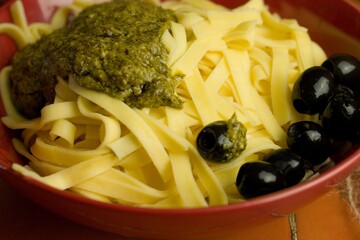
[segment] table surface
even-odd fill
[[[100,231],[83,226],[56,215],[40,207],[13,190],[0,180],[0,239],[11,240],[22,240],[33,239],[42,240],[48,239],[55,240],[59,239],[63,240],[82,239],[93,240],[97,239],[106,240],[125,240],[126,238],[110,233]],[[347,202],[338,189],[334,189],[308,205],[295,212],[297,227],[297,240],[360,240],[360,220],[356,219]],[[295,239],[291,237],[288,217],[279,217],[272,221],[256,227],[242,231],[239,235],[221,238],[222,240],[251,239],[286,240]]]

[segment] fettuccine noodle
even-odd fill
[[[202,207],[228,204],[243,201],[236,189],[235,181],[239,168],[246,162],[259,160],[268,151],[284,147],[285,129],[287,125],[302,118],[292,108],[290,98],[291,88],[296,78],[304,69],[321,63],[326,57],[322,49],[310,39],[306,29],[292,19],[283,19],[269,12],[263,0],[252,0],[236,9],[229,9],[206,0],[195,1],[184,0],[178,1],[153,2],[164,8],[174,10],[178,21],[171,24],[171,29],[163,34],[162,41],[169,53],[168,65],[174,74],[180,73],[186,76],[176,90],[184,102],[182,110],[165,107],[153,109],[134,109],[119,100],[102,93],[82,88],[70,77],[69,82],[60,78],[55,90],[56,94],[54,103],[44,107],[39,118],[31,120],[22,117],[12,104],[9,92],[9,74],[11,66],[5,67],[1,73],[1,94],[7,115],[1,119],[8,128],[22,130],[21,140],[13,138],[13,144],[18,153],[30,160],[27,166],[13,165],[14,170],[58,189],[65,190],[99,201],[137,206],[167,208]],[[247,148],[239,157],[229,163],[217,164],[206,162],[199,154],[194,143],[198,132],[207,124],[219,120],[228,120],[234,113],[247,129]],[[16,1],[10,9],[15,24],[0,24],[0,33],[4,33],[13,38],[19,48],[38,40],[43,36],[65,25],[69,13],[77,14],[92,3],[84,0],[75,0],[73,4],[58,9],[49,23],[27,23],[21,1]]]

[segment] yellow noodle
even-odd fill
[[[29,26],[29,30],[33,38],[37,41],[42,37],[45,35],[49,34],[55,29],[48,24],[42,23],[34,23]]]
[[[171,192],[159,191],[150,187],[120,171],[112,169],[104,173],[99,175],[95,178],[90,179],[79,184],[74,187],[84,190],[93,191],[103,195],[112,198],[117,199],[135,204],[148,204],[155,203],[160,200],[168,196]]]
[[[240,51],[229,49],[224,52],[227,62],[229,66],[233,81],[236,88],[237,94],[241,101],[242,106],[249,109],[254,109],[253,100],[250,89],[252,88],[250,80],[250,76],[249,61],[248,56],[246,51]]]
[[[186,50],[187,46],[187,38],[185,28],[180,24],[173,22],[171,24],[171,31],[175,42],[173,46],[169,51],[169,56],[168,65],[171,66],[181,57]]]
[[[78,104],[79,111],[83,114],[83,116],[87,117],[91,119],[99,120],[101,123],[100,130],[100,138],[101,144],[99,147],[103,146],[116,140],[120,137],[121,133],[121,129],[120,125],[118,121],[112,117],[108,116],[104,116],[103,114],[98,113],[97,108],[99,107],[95,106],[91,106],[91,102],[90,102],[85,99],[81,97],[79,97],[77,102]]]
[[[173,65],[172,70],[173,74],[182,73],[188,75],[192,73],[192,71],[198,63],[210,48],[214,45],[215,45],[216,41],[220,39],[220,37],[214,37],[210,36],[202,39],[197,40],[193,43],[190,46],[181,58]]]
[[[86,198],[91,199],[97,201],[109,203],[111,203],[111,200],[107,197],[103,195],[90,191],[85,190],[76,188],[77,187],[72,187],[70,190],[70,191],[75,193]]]
[[[58,103],[45,106],[41,111],[41,118],[31,120],[12,118],[14,117],[8,116],[2,118],[3,123],[8,127],[14,129],[40,129],[47,124],[56,120],[70,118],[74,118],[82,116],[77,106],[76,102],[61,102],[63,103]]]
[[[267,75],[263,68],[259,65],[256,65],[251,68],[251,75],[252,83],[258,92],[262,95],[269,94],[270,86],[270,82],[269,75]]]
[[[312,52],[312,45],[310,37],[306,32],[298,31],[294,31],[293,34],[295,39],[297,43],[297,48],[296,48],[298,56],[300,60],[300,71],[302,71],[312,66],[314,66],[314,60]]]
[[[141,148],[141,144],[137,139],[132,133],[130,133],[112,142],[107,145],[116,155],[120,160],[124,158],[130,154]]]
[[[183,151],[187,151],[187,150],[189,146],[188,142],[182,137],[178,135],[172,130],[169,127],[157,120],[152,118],[151,117],[140,110],[135,110],[139,115],[153,130],[156,133],[158,138],[164,147],[169,150],[174,152]]]
[[[228,78],[230,75],[230,73],[228,68],[224,59],[222,58],[216,65],[215,67],[207,79],[204,86],[214,93],[218,92],[221,87]]]
[[[276,119],[280,125],[284,125],[290,122],[292,106],[291,104],[290,97],[291,92],[287,82],[289,67],[289,56],[288,49],[284,48],[273,48],[273,61],[272,66],[271,89],[271,101],[272,111]]]
[[[163,179],[165,181],[169,180],[171,175],[169,157],[159,140],[154,133],[150,128],[136,113],[136,112],[124,103],[105,94],[96,92],[86,89],[79,87],[70,77],[70,88],[81,96],[95,103],[99,106],[105,109],[115,117],[134,133],[137,138],[149,154]]]
[[[210,100],[210,95],[206,90],[204,86],[204,82],[199,72],[200,71],[195,71],[194,74],[184,80],[185,83],[188,89],[192,99],[194,101],[195,107],[204,126],[205,125],[214,121],[219,118]]]
[[[51,140],[54,141],[58,138],[60,138],[64,139],[67,143],[68,146],[72,147],[74,144],[76,132],[76,126],[67,120],[63,119],[59,119],[59,120],[54,121],[53,125],[49,134]]]
[[[112,153],[109,154],[95,157],[86,161],[79,163],[50,175],[43,177],[43,181],[47,184],[58,189],[64,190],[76,185],[82,182],[92,178],[108,170],[109,169],[119,161]]]
[[[226,34],[223,38],[224,40],[227,44],[229,48],[231,48],[241,50],[246,50],[252,47],[253,47],[255,39],[255,34],[254,30],[256,25],[256,21],[249,21],[238,25],[238,26]]]
[[[28,43],[33,43],[35,40],[32,35],[28,26],[28,23],[25,15],[25,11],[23,6],[21,2],[19,1],[15,1],[10,8],[11,15],[14,23],[17,26],[23,31],[24,35],[28,41]]]
[[[192,170],[192,164],[191,166],[189,155],[185,152],[170,152],[170,157],[172,165],[173,170],[174,178],[179,194],[183,200],[185,207],[204,207],[208,205],[205,199],[197,185],[194,178]]]
[[[110,149],[94,149],[86,150],[84,149],[80,151],[76,149],[74,149],[58,146],[51,144],[47,143],[45,139],[38,137],[35,142],[30,148],[32,154],[39,159],[45,162],[64,167],[68,167],[83,161],[90,160],[93,156],[97,156],[106,154],[110,152]]]
[[[0,91],[4,108],[8,117],[10,117],[14,120],[23,121],[25,121],[25,118],[20,114],[18,112],[13,104],[11,99],[11,95],[10,84],[9,75],[12,69],[12,67],[11,66],[7,66],[2,69],[0,75]]]

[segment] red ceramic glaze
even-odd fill
[[[68,192],[60,191],[44,185],[36,181],[13,172],[10,167],[13,162],[22,162],[15,152],[10,143],[12,133],[0,124],[0,177],[12,187],[43,207],[76,222],[102,230],[118,233],[125,236],[140,238],[163,239],[207,239],[242,231],[242,230],[288,214],[314,200],[329,190],[349,175],[353,169],[360,165],[360,150],[358,146],[339,161],[336,166],[312,180],[273,194],[252,199],[242,203],[232,205],[197,209],[152,209],[131,207],[102,203],[80,197]],[[319,42],[328,54],[339,52],[348,52],[360,58],[360,9],[348,0],[330,0],[326,1],[302,0],[266,0],[272,11],[278,12],[281,16],[298,19],[301,25],[308,27],[312,38]],[[10,63],[11,57],[17,49],[14,43],[6,37],[0,35],[0,68]],[[46,15],[39,7],[36,0],[24,0],[29,22],[46,20]],[[7,22],[11,21],[8,11],[9,3],[0,8],[0,22]],[[242,0],[216,0],[228,7],[235,7],[245,2]],[[4,115],[4,109],[0,106],[0,114]]]

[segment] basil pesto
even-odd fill
[[[13,61],[13,69],[10,76],[11,84],[12,98],[18,110],[27,117],[32,118],[39,116],[42,107],[53,102],[55,94],[55,86],[57,82],[57,76],[67,79],[71,74],[78,84],[86,88],[106,93],[123,101],[130,106],[135,108],[166,106],[178,108],[182,107],[182,102],[175,92],[176,85],[182,80],[182,76],[173,76],[167,65],[168,53],[161,41],[164,31],[170,27],[171,21],[177,21],[172,11],[138,0],[116,0],[112,2],[93,5],[85,9],[67,26],[41,38],[37,43],[27,46],[16,54]]]
[[[237,119],[235,114],[226,122],[227,128],[226,134],[225,134],[229,141],[225,141],[224,143],[224,147],[227,151],[226,155],[226,159],[230,160],[236,158],[246,149],[247,143],[246,135],[247,131],[246,127],[239,121]]]

